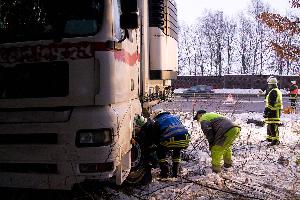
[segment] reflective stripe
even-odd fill
[[[163,145],[165,146],[170,145],[188,145],[189,142],[187,141],[165,141],[163,142],[159,143]]]
[[[265,123],[269,124],[276,123],[280,123],[280,118],[266,118],[264,119]]]
[[[179,158],[175,159],[172,159],[173,163],[175,162],[180,163],[181,161],[181,159]]]
[[[165,159],[159,159],[159,163],[167,162],[167,159],[163,158]]]
[[[265,121],[265,123],[270,124],[280,124],[280,121]]]
[[[290,96],[289,99],[297,99],[297,96]]]
[[[172,140],[174,141],[166,141],[159,143],[162,145],[169,148],[172,147],[179,147],[184,148],[188,147],[189,143],[189,141],[187,140],[182,140],[176,141]]]
[[[265,118],[266,122],[267,120],[270,121],[280,121],[280,118]]]
[[[190,141],[188,140],[190,140],[190,135],[188,134],[185,135],[186,140]]]
[[[183,134],[187,133],[187,130],[184,128],[179,128],[181,129],[176,129],[169,132],[170,133],[163,134],[163,137],[167,138],[172,136],[177,135],[177,134],[182,132]]]
[[[267,136],[267,139],[275,140],[279,140],[279,136],[278,135],[274,137],[272,136]]]
[[[159,143],[162,145],[169,148],[172,147],[174,147],[187,148],[189,144],[190,135],[187,133],[183,135],[177,135],[179,136],[169,138],[162,141]]]

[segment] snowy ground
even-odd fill
[[[226,116],[242,126],[240,137],[235,142],[233,147],[234,163],[234,167],[227,171],[223,169],[222,173],[218,174],[212,173],[210,161],[211,161],[206,140],[201,130],[200,126],[197,121],[192,121],[192,115],[189,113],[177,112],[176,114],[180,116],[183,122],[190,131],[192,135],[192,140],[189,147],[184,153],[182,167],[182,177],[163,181],[157,178],[158,170],[153,170],[154,179],[150,185],[131,188],[124,188],[118,189],[106,188],[104,194],[111,199],[147,199],[151,200],[164,199],[174,200],[189,199],[197,199],[201,200],[210,199],[300,199],[300,163],[296,164],[300,157],[300,115],[296,114],[282,115],[283,126],[280,127],[280,138],[281,144],[277,146],[268,146],[266,142],[260,142],[265,139],[266,133],[266,127],[261,127],[246,123],[248,119],[255,119],[259,120],[263,117],[261,113],[226,114]]]

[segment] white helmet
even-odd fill
[[[292,84],[296,84],[296,81],[292,80],[291,82]]]
[[[136,126],[142,127],[147,121],[147,119],[140,115],[138,115],[134,117],[134,122]]]
[[[268,84],[275,84],[275,86],[278,82],[276,78],[272,76],[270,76],[267,80]]]
[[[270,76],[267,78],[267,82],[270,82],[268,81],[272,78],[274,78],[274,76]]]

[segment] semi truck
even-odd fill
[[[87,0],[83,1],[61,0],[17,0],[13,1],[3,0],[0,5],[0,187],[13,188],[54,189],[68,190],[79,184],[90,181],[113,181],[118,186],[128,179],[134,182],[140,180],[143,173],[136,167],[142,157],[139,144],[132,142],[138,133],[135,132],[134,123],[135,117],[146,113],[169,93],[171,81],[177,77],[177,48],[178,32],[176,3],[171,0]]]

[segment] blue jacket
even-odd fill
[[[160,114],[154,118],[155,122],[155,126],[156,126],[160,134],[160,141],[164,141],[169,139],[173,137],[175,138],[179,136],[181,136],[188,135],[188,131],[181,122],[179,118],[179,117],[172,115],[168,112],[165,112]]]

